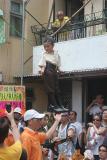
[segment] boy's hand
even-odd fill
[[[44,74],[44,68],[41,68],[41,70],[39,70],[39,74],[42,75]]]

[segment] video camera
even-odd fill
[[[54,154],[58,156],[59,154],[57,149],[58,145],[70,140],[72,141],[72,138],[70,137],[66,137],[68,138],[58,140],[53,142],[48,142],[44,144],[43,143],[43,148],[47,148],[52,150]]]
[[[6,104],[5,106],[6,108],[6,110],[9,114],[11,111],[11,104]]]

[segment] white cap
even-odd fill
[[[34,118],[39,119],[43,118],[45,115],[46,114],[42,114],[33,109],[29,109],[31,110],[26,111],[24,115],[24,121],[26,121],[30,120]]]
[[[16,113],[22,114],[21,108],[20,107],[16,107],[13,112]]]

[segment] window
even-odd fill
[[[105,0],[105,9],[107,9],[107,0]]]
[[[14,0],[15,1],[11,0],[11,4],[10,19],[10,35],[18,37],[21,37],[22,35],[22,3],[20,3]]]
[[[63,101],[63,105],[68,108],[72,108],[72,83],[71,79],[61,79],[59,83],[60,88],[61,92],[61,96]]]
[[[26,109],[29,110],[27,109],[32,109],[32,101],[35,97],[33,88],[29,87],[26,87]]]

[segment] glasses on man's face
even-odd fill
[[[93,121],[100,121],[100,119],[93,119]]]

